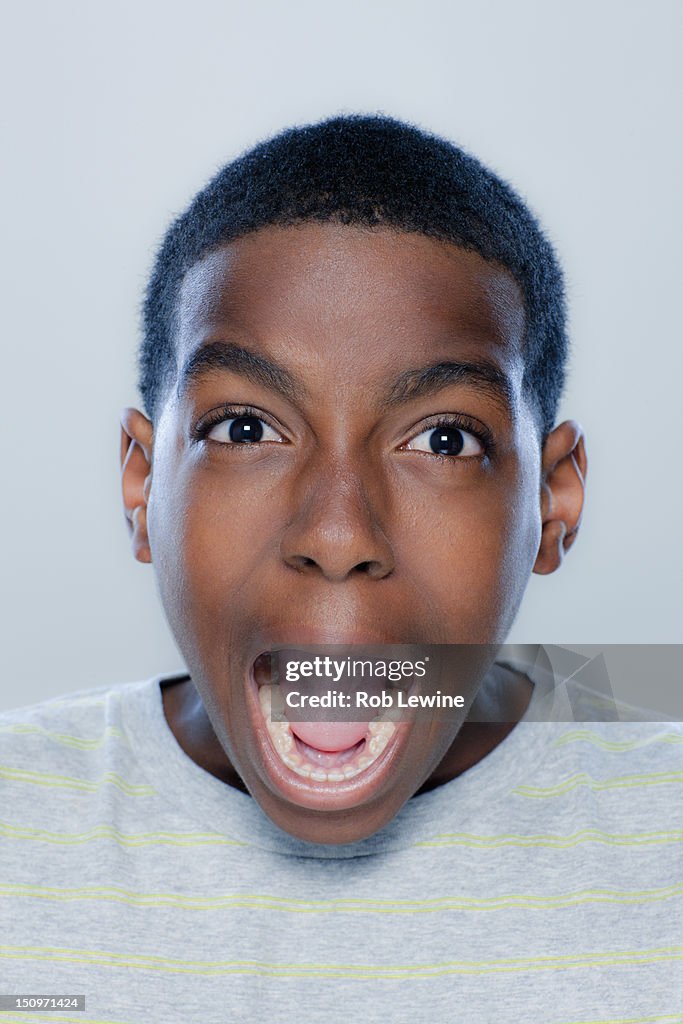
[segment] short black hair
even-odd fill
[[[146,412],[154,420],[163,389],[176,371],[174,323],[180,285],[186,272],[212,249],[270,225],[284,226],[313,221],[391,228],[426,235],[472,251],[505,267],[521,288],[526,311],[524,387],[537,409],[543,437],[552,428],[564,382],[567,347],[565,302],[562,272],[552,247],[532,213],[511,187],[470,155],[452,143],[415,126],[385,115],[339,115],[312,125],[290,128],[259,144],[221,169],[168,229],[155,260],[144,301],[139,384]]]

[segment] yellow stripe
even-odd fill
[[[523,835],[519,834],[481,835],[466,833],[441,833],[428,840],[416,842],[415,847],[434,848],[460,846],[482,849],[495,849],[507,847],[565,849],[589,842],[629,847],[674,843],[683,841],[683,830],[649,832],[629,834],[613,834],[590,828],[566,835],[554,834]],[[123,833],[113,827],[102,825],[83,833],[66,833],[16,826],[0,820],[0,835],[12,839],[61,845],[77,845],[108,838],[125,847],[164,845],[191,847],[207,845],[250,847],[251,844],[214,833],[178,833],[161,831],[145,833]]]
[[[429,964],[397,964],[276,963],[256,960],[201,961],[105,951],[47,947],[25,947],[0,945],[0,958],[75,963],[161,972],[211,976],[237,974],[278,977],[344,978],[358,980],[375,979],[398,980],[456,975],[483,975],[495,973],[515,973],[628,966],[683,960],[683,946],[572,955],[503,958],[481,961],[445,961]]]
[[[664,743],[679,744],[683,743],[683,735],[676,733],[657,734],[635,740],[619,742],[607,740],[598,733],[587,730],[573,730],[562,735],[554,741],[554,746],[559,747],[574,742],[588,742],[602,749],[615,752],[629,751],[641,748],[656,743]]]
[[[88,739],[70,734],[54,732],[41,726],[21,723],[14,725],[0,727],[0,733],[5,732],[21,735],[27,735],[38,734],[55,742],[78,749],[87,750],[93,750],[101,748],[106,742],[108,737],[115,737],[129,745],[127,736],[120,728],[113,726],[107,726],[100,737],[96,739]]]
[[[569,835],[551,834],[528,835],[506,834],[486,836],[464,833],[449,833],[439,834],[428,840],[414,843],[415,847],[437,847],[464,846],[495,849],[508,846],[550,848],[571,848],[585,842],[596,842],[621,846],[637,846],[678,842],[683,841],[683,830],[628,834],[613,834],[591,829],[585,829]]]
[[[7,1018],[4,1014],[11,1013],[15,1013],[15,1010],[0,1010],[0,1021],[10,1024],[45,1024],[46,1021],[57,1024],[127,1024],[127,1022],[86,1018],[82,1017],[80,1014],[76,1017],[68,1016],[57,1014],[50,1010],[46,1011],[44,1016],[37,1016],[30,1012],[20,1011],[19,1017],[11,1018]]]
[[[448,833],[438,834],[430,840],[415,842],[414,847],[434,848],[460,846],[482,849],[496,849],[510,846],[525,848],[573,848],[582,843],[593,842],[619,846],[635,847],[679,842],[683,841],[683,830],[627,834],[612,834],[588,828],[569,835],[551,834],[526,835],[504,834],[486,836],[467,833]],[[209,845],[249,847],[251,844],[214,833],[189,833],[157,832],[125,834],[107,825],[98,826],[84,833],[64,833],[16,826],[0,821],[0,836],[18,840],[50,843],[58,845],[76,845],[104,839],[111,839],[125,847],[153,845],[171,845],[185,847]]]
[[[121,845],[127,847],[151,845],[173,845],[187,847],[209,845],[248,846],[249,844],[213,833],[188,833],[158,832],[125,834],[109,826],[98,826],[85,833],[60,833],[39,829],[17,827],[5,822],[0,822],[0,836],[20,840],[43,842],[62,845],[70,845],[110,838]]]
[[[310,914],[325,913],[409,914],[461,911],[529,910],[566,908],[591,903],[609,903],[627,905],[659,902],[683,895],[683,884],[641,891],[623,891],[607,889],[584,889],[554,896],[543,896],[531,894],[509,894],[484,898],[452,896],[420,900],[389,900],[362,898],[349,899],[315,900],[247,893],[206,896],[171,893],[148,893],[132,891],[117,886],[72,888],[24,885],[25,884],[0,884],[0,897],[17,898],[36,898],[60,901],[99,900],[150,908],[175,907],[188,910],[248,909]]]
[[[657,773],[627,775],[604,780],[595,780],[586,773],[579,773],[554,786],[547,787],[519,786],[513,792],[522,796],[543,798],[562,795],[584,785],[594,791],[598,791],[616,788],[635,788],[643,786],[683,782],[683,772],[661,772]]]
[[[95,792],[108,783],[112,784],[128,795],[133,796],[155,795],[156,791],[151,786],[145,785],[130,784],[124,780],[115,772],[107,772],[97,781],[86,780],[57,774],[37,772],[0,765],[0,778],[5,778],[12,781],[49,787],[64,788]]]
[[[683,1012],[678,1012],[674,1014],[652,1015],[616,1019],[612,1018],[608,1019],[602,1018],[588,1021],[583,1019],[580,1021],[574,1020],[570,1022],[556,1022],[556,1024],[658,1024],[658,1022],[672,1022],[675,1024],[683,1022]]]
[[[41,703],[47,708],[58,707],[70,707],[74,706],[83,707],[87,706],[92,707],[104,707],[106,702],[104,696],[86,696],[78,697],[68,695],[62,698],[53,698]],[[121,698],[118,694],[116,698],[116,704],[120,703]]]
[[[43,1024],[48,1019],[59,1024],[125,1024],[125,1022],[78,1017],[69,1017],[49,1012],[49,1018],[44,1017],[39,1018],[30,1013],[21,1012],[21,1019],[15,1017],[13,1021],[3,1015],[15,1012],[0,1010],[0,1020],[5,1021],[9,1024]],[[683,1016],[680,1012],[675,1014],[652,1015],[624,1018],[596,1019],[589,1021],[583,1019],[579,1021],[575,1020],[562,1022],[562,1024],[661,1024],[682,1024]]]
[[[125,1022],[106,1020],[79,1017],[68,1017],[61,1015],[57,1015],[52,1011],[46,1011],[47,1016],[37,1017],[24,1011],[20,1011],[20,1017],[6,1017],[5,1014],[17,1012],[13,1011],[0,1010],[0,1021],[7,1024],[46,1024],[46,1022],[58,1024],[127,1024]]]

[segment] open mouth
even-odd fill
[[[388,710],[367,721],[290,721],[283,710],[277,683],[273,681],[269,654],[260,654],[252,668],[252,678],[257,688],[260,712],[272,748],[281,764],[301,779],[320,784],[339,785],[363,775],[371,776],[376,773],[370,770],[379,762],[383,762],[403,731],[402,724],[392,720],[392,711]]]
[[[352,778],[369,768],[380,756],[396,733],[397,727],[394,722],[379,717],[369,722],[330,723],[324,722],[292,722],[272,711],[272,685],[264,684],[259,687],[259,701],[267,729],[275,750],[284,764],[300,776],[322,782],[339,782]]]

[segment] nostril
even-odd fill
[[[351,559],[340,558],[335,565],[335,559],[331,558],[320,560],[300,554],[291,554],[284,559],[289,567],[299,573],[307,573],[313,570],[320,573],[326,578],[333,580],[342,580],[359,574],[374,579],[381,579],[393,572],[393,564],[385,563],[375,559],[365,559],[350,565]]]
[[[318,564],[314,559],[307,556],[292,556],[288,561],[292,568],[293,568],[300,572],[307,568],[314,567]]]
[[[376,560],[369,560],[358,563],[353,570],[368,576],[373,579],[382,579],[392,574],[394,568],[390,565],[385,565],[381,562]]]

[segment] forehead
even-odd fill
[[[180,364],[196,349],[228,334],[270,352],[287,350],[293,362],[309,368],[311,356],[337,357],[348,366],[349,355],[356,354],[368,370],[402,356],[418,355],[420,348],[440,348],[446,358],[454,344],[468,359],[484,353],[505,366],[521,358],[525,324],[524,304],[519,286],[505,269],[459,247],[415,233],[324,223],[308,223],[294,226],[266,228],[224,246],[203,258],[187,273],[180,290],[176,341]]]

